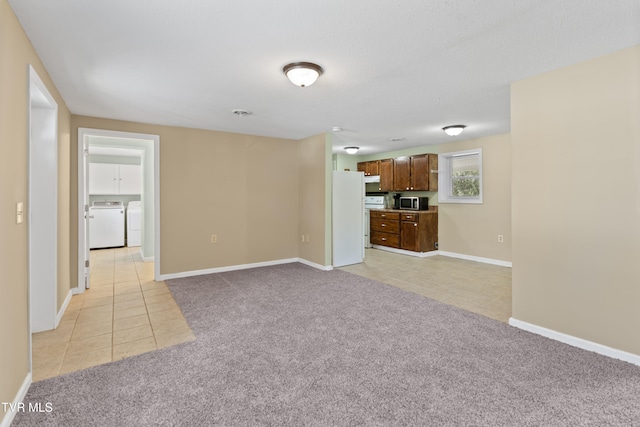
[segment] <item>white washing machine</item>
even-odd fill
[[[130,201],[127,206],[127,246],[130,247],[141,246],[141,234],[142,228],[141,209],[141,201]]]
[[[89,209],[89,229],[90,249],[116,247],[120,247],[124,246],[124,239],[125,223],[123,202],[119,201],[105,201],[99,202],[95,201]]]

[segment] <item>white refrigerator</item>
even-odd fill
[[[333,266],[337,267],[360,263],[364,261],[364,207],[365,185],[363,172],[333,171],[332,196],[332,231],[333,253]]]

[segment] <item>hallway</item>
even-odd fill
[[[59,325],[56,330],[32,334],[33,382],[166,347],[196,339],[164,282],[154,282],[154,264],[142,261],[138,247],[91,250],[91,287],[85,293],[73,296]]]

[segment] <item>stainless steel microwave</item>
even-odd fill
[[[399,201],[400,201],[399,209],[416,210],[428,210],[428,197],[400,197]]]

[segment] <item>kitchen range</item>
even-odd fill
[[[364,238],[365,248],[370,248],[372,247],[370,239],[370,211],[373,209],[385,209],[385,195],[367,195],[364,199]]]

